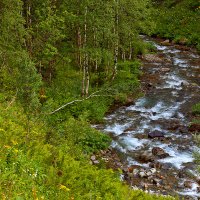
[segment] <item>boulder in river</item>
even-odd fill
[[[138,156],[138,160],[144,163],[150,162],[154,161],[154,155],[153,157],[152,153],[149,152],[145,152],[143,153]]]
[[[169,155],[169,154],[165,152],[162,148],[158,147],[153,147],[152,152],[153,155],[161,159],[164,158],[168,157]]]
[[[160,131],[156,130],[154,131],[153,131],[149,133],[148,134],[148,138],[159,138],[164,137],[164,134]]]
[[[186,181],[185,180],[184,185],[186,188],[190,188],[191,189],[192,188],[192,184],[194,184],[190,181]]]

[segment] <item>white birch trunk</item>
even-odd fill
[[[117,4],[116,12],[115,17],[115,25],[114,32],[117,38],[115,43],[114,56],[114,68],[112,77],[112,81],[114,80],[117,74],[118,60],[119,43],[119,37],[118,39],[119,34],[118,34],[119,18],[119,10],[118,12],[119,6],[119,0],[115,0],[115,1]]]

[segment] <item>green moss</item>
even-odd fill
[[[195,114],[200,114],[200,103],[195,104],[192,108],[192,112]]]

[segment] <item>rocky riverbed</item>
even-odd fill
[[[142,70],[144,73],[141,80],[145,96],[140,98],[129,106],[123,106],[116,110],[112,113],[105,117],[105,124],[95,125],[96,128],[110,135],[113,140],[110,150],[99,152],[101,153],[90,159],[93,164],[98,164],[99,159],[103,159],[106,163],[113,168],[120,168],[123,172],[122,178],[130,184],[133,188],[137,187],[146,191],[169,195],[177,195],[186,199],[200,199],[200,177],[194,159],[193,154],[200,151],[193,137],[194,133],[199,133],[198,127],[189,127],[189,123],[191,119],[191,106],[200,101],[200,55],[193,49],[161,40],[142,37],[147,41],[153,42],[158,51],[155,55],[149,54],[142,58],[143,62]]]

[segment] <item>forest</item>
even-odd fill
[[[165,65],[168,61],[157,53],[156,42],[167,48],[177,48],[185,53],[189,52],[187,59],[193,58],[188,70],[191,84],[180,81],[181,93],[176,99],[193,99],[181,111],[187,118],[182,119],[180,113],[175,119],[181,118],[183,125],[187,120],[191,137],[189,137],[196,150],[198,146],[200,127],[200,56],[200,1],[194,0],[103,0],[99,1],[89,0],[0,0],[0,198],[4,200],[39,200],[46,199],[65,200],[100,199],[104,200],[163,199],[182,199],[168,187],[163,193],[157,178],[152,179],[154,189],[158,192],[147,192],[143,177],[138,186],[134,181],[138,182],[139,178],[133,179],[133,169],[124,160],[124,156],[112,146],[117,137],[110,133],[106,134],[102,127],[110,120],[106,117],[118,109],[135,104],[146,96],[157,96],[156,87],[160,84],[159,77],[165,77],[162,73],[175,70],[171,64]],[[196,195],[190,198],[198,198],[200,191],[200,179],[189,174],[192,184],[187,187],[191,189],[195,187]],[[195,162],[195,170],[199,170],[200,157],[197,150],[189,154],[195,157],[194,161],[189,158],[188,162]],[[159,76],[147,70],[152,70],[156,61],[164,66]],[[181,56],[177,62],[173,61],[176,65],[186,64],[180,62]],[[151,110],[151,115],[157,115],[158,111]],[[184,130],[180,124],[176,130]],[[186,77],[185,73],[180,70],[182,77]],[[180,80],[176,78],[174,88]],[[121,112],[118,120],[123,121]],[[144,140],[137,139],[138,144]],[[153,165],[152,169],[160,170]],[[142,109],[148,109],[146,104]],[[134,118],[138,112],[134,111]]]

